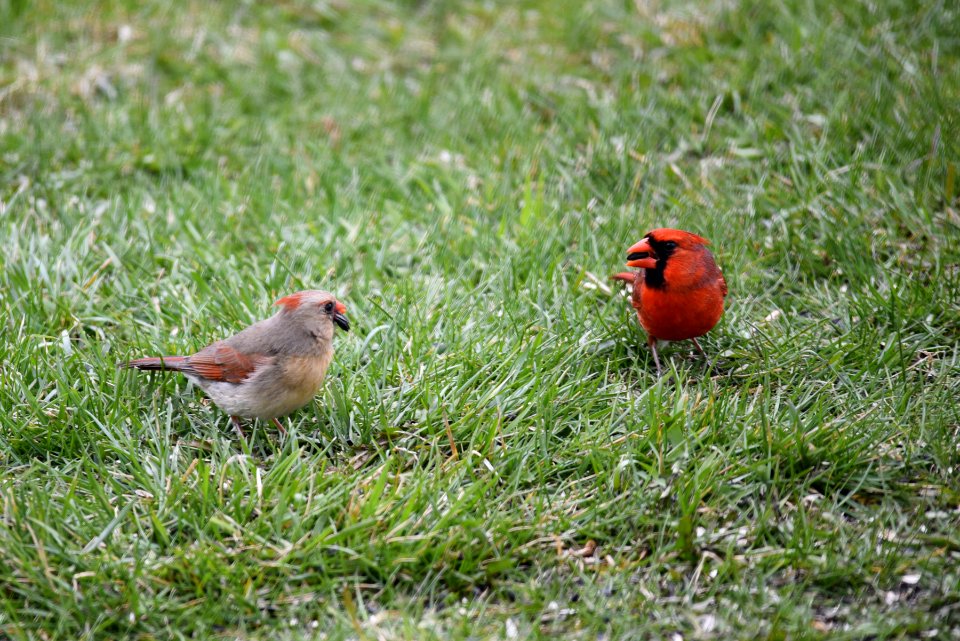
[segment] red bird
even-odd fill
[[[648,335],[648,343],[652,349],[658,375],[661,369],[656,347],[657,340],[674,341],[692,339],[698,350],[707,358],[696,339],[715,327],[723,313],[724,299],[729,289],[708,247],[709,241],[695,234],[678,229],[662,228],[651,231],[640,241],[628,249],[626,266],[642,268],[639,273],[627,272],[615,274],[612,279],[633,283],[632,304],[637,312],[639,322]]]

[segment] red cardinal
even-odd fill
[[[728,290],[721,272],[708,248],[709,241],[695,234],[677,229],[661,228],[648,232],[642,240],[628,249],[627,266],[642,268],[639,273],[625,272],[616,274],[611,278],[633,283],[632,304],[637,312],[639,322],[648,335],[648,343],[652,349],[658,375],[661,369],[656,347],[657,340],[674,341],[692,339],[698,350],[706,356],[696,339],[709,331],[716,325],[723,313],[724,299]]]
[[[309,403],[320,388],[333,357],[334,324],[349,332],[349,323],[345,315],[346,309],[330,292],[312,290],[298,292],[282,298],[275,303],[282,308],[272,317],[254,324],[234,336],[214,343],[191,356],[168,356],[137,359],[126,363],[124,367],[148,370],[179,371],[199,387],[228,415],[243,438],[239,418],[271,419],[282,433],[286,431],[277,419]]]

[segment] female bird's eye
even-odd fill
[[[327,302],[324,306],[324,311],[327,313],[332,313],[334,309],[334,303],[332,302]]]
[[[663,246],[668,249],[672,249],[676,247],[677,243],[673,241],[667,241],[663,243]]]

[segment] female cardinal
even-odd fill
[[[661,228],[648,232],[642,240],[628,249],[626,266],[642,268],[639,273],[625,272],[616,274],[611,278],[633,283],[632,305],[636,309],[640,324],[648,334],[648,343],[652,349],[658,375],[661,369],[656,347],[657,340],[677,341],[691,338],[698,350],[706,357],[696,338],[706,333],[716,325],[723,313],[724,298],[729,290],[708,246],[709,241],[695,234],[677,229]]]
[[[142,370],[178,371],[203,390],[231,419],[238,432],[243,438],[239,417],[271,419],[282,433],[286,432],[277,418],[308,404],[320,387],[333,357],[334,324],[349,332],[349,323],[345,315],[346,309],[330,292],[315,290],[295,292],[276,301],[281,308],[274,316],[250,326],[234,336],[210,345],[191,356],[168,356],[136,359],[122,366]]]

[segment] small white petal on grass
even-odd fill
[[[702,631],[706,633],[709,633],[716,629],[717,622],[716,617],[710,614],[708,614],[699,618],[699,625]]]
[[[778,309],[774,309],[764,318],[764,322],[771,322],[777,319],[782,315],[782,311]]]
[[[70,339],[69,334],[67,330],[63,330],[60,337],[61,341],[62,348],[66,356],[70,356],[73,352],[73,348]]]

